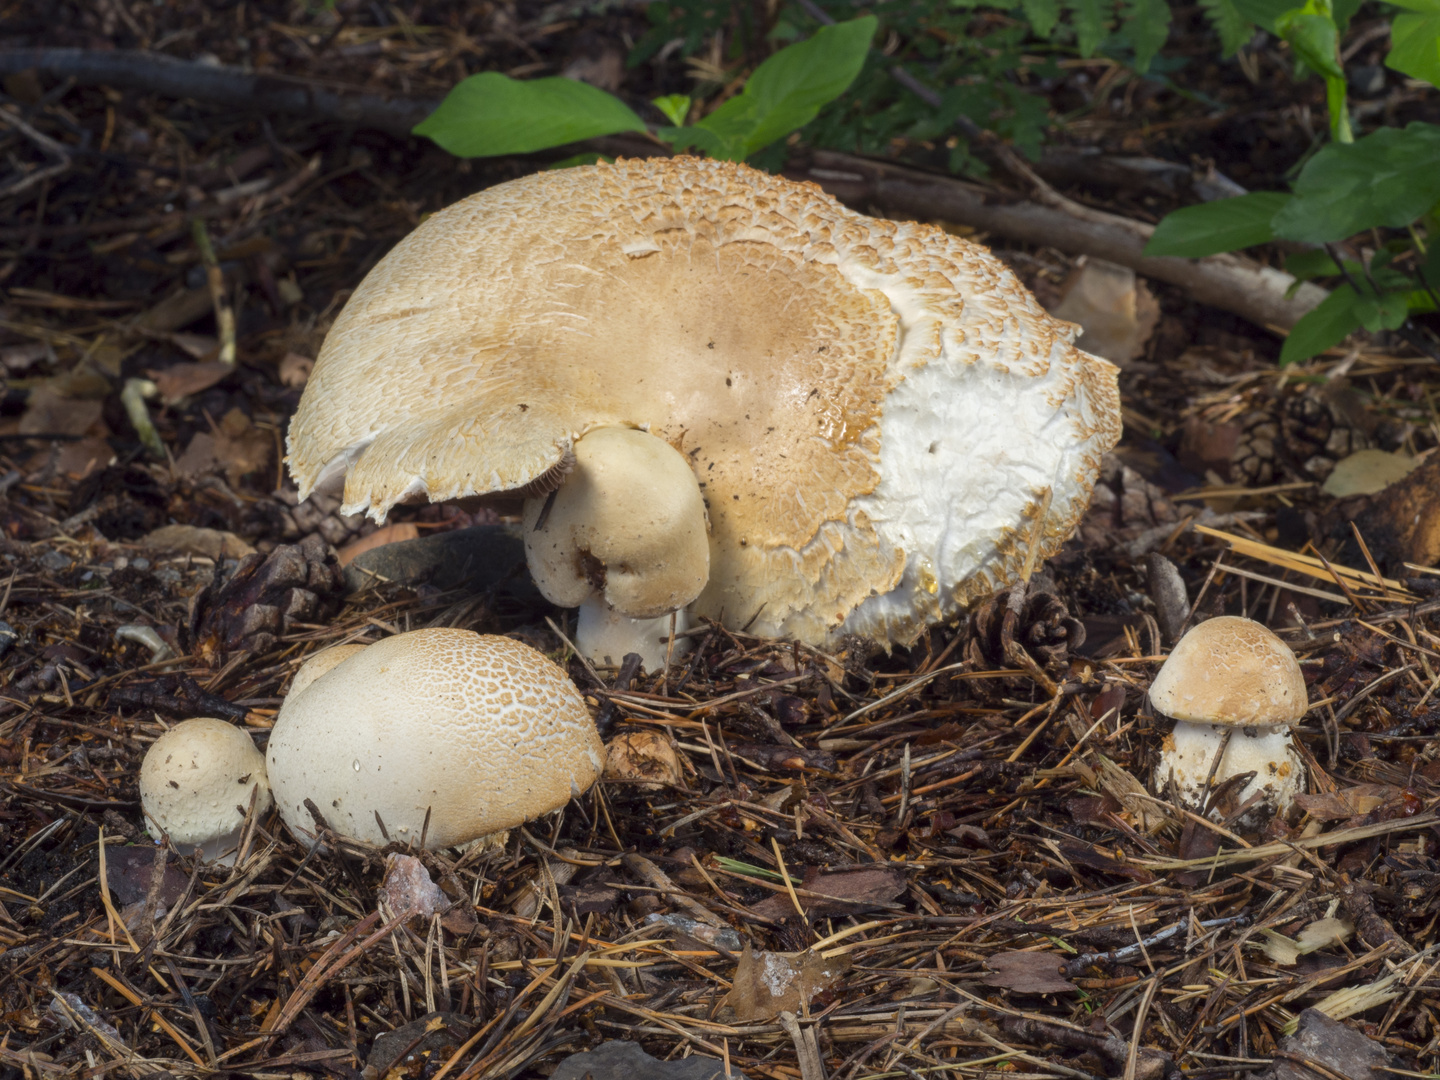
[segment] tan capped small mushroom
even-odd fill
[[[265,813],[272,804],[264,758],[246,731],[221,719],[199,718],[183,721],[162,734],[149,748],[141,765],[139,781],[142,806],[148,829],[156,836],[166,835],[178,850],[187,855],[198,848],[203,860],[231,864],[254,792],[256,812]]]
[[[730,162],[676,156],[540,172],[490,188],[428,218],[371,270],[328,333],[289,432],[289,466],[303,496],[344,484],[343,511],[382,519],[398,502],[549,490],[598,428],[638,428],[674,448],[688,465],[709,512],[709,573],[692,611],[734,629],[825,645],[852,634],[901,644],[1020,576],[1067,540],[1087,506],[1104,455],[1121,430],[1116,368],[1074,347],[1075,327],[1049,316],[1009,269],[983,247],[926,224],[873,219],[849,210],[819,189]]]
[[[300,840],[313,844],[318,830],[305,800],[313,802],[328,827],[342,835],[375,844],[397,841],[437,848],[456,846],[523,823],[558,808],[589,787],[601,773],[603,748],[582,698],[564,671],[537,651],[512,639],[453,629],[427,629],[394,636],[361,648],[284,702],[271,733],[267,755],[271,784],[284,822]]]
[[[1262,624],[1241,617],[1222,616],[1197,624],[1180,639],[1153,682],[1148,696],[1156,710],[1178,722],[1165,739],[1155,776],[1156,790],[1163,794],[1173,784],[1182,802],[1196,808],[1206,801],[1212,763],[1224,747],[1211,782],[1216,786],[1235,776],[1254,771],[1255,777],[1237,794],[1237,807],[1258,794],[1259,798],[1240,823],[1251,827],[1277,813],[1284,814],[1305,786],[1305,767],[1292,741],[1290,729],[1308,710],[1308,693],[1298,661],[1288,645]]]
[[[695,476],[684,457],[663,440],[635,429],[607,427],[590,432],[574,444],[574,466],[558,489],[525,502],[524,541],[528,564],[538,589],[555,604],[579,608],[576,647],[593,662],[617,667],[627,653],[639,653],[646,670],[655,671],[665,664],[673,613],[680,612],[700,594],[709,577],[709,552],[705,506]],[[681,637],[676,651],[684,653],[688,639]],[[687,629],[688,622],[681,617],[676,631]]]

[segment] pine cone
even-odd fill
[[[344,591],[344,577],[333,549],[313,533],[295,545],[280,545],[267,555],[254,554],[242,560],[232,577],[222,585],[218,573],[215,581],[197,597],[190,618],[192,648],[206,658],[223,660],[227,655],[243,650],[262,654],[273,647],[278,636],[289,631],[294,621],[314,622],[335,612]]]
[[[1011,644],[1024,650],[1042,670],[1060,671],[1068,661],[1070,652],[1084,643],[1085,636],[1083,625],[1070,615],[1063,601],[1053,593],[1041,591],[1031,592],[1025,597],[1018,613],[1010,611],[1013,588],[1000,591],[987,598],[972,615],[966,652],[967,659],[978,669],[1003,666],[1011,662]]]

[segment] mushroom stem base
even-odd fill
[[[672,629],[672,613],[651,619],[633,619],[620,614],[602,600],[594,599],[582,604],[579,610],[575,644],[582,654],[595,665],[618,667],[628,653],[639,653],[645,671],[653,672],[665,668]],[[687,610],[683,609],[673,613],[675,634],[680,635],[691,627],[692,621]],[[671,660],[687,654],[690,648],[690,638],[677,636],[669,655]]]
[[[1217,788],[1226,781],[1245,772],[1256,774],[1233,798],[1233,807],[1240,807],[1255,794],[1260,796],[1236,824],[1243,829],[1258,827],[1276,813],[1285,814],[1305,785],[1304,767],[1287,727],[1232,727],[1233,734],[1214,773],[1212,786]],[[1181,804],[1199,811],[1208,794],[1205,784],[1214,758],[1221,746],[1227,726],[1179,721],[1164,742],[1155,774],[1155,789],[1163,796],[1173,779]],[[1218,822],[1225,816],[1221,808],[1211,807],[1207,816]]]

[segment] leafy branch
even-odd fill
[[[1355,330],[1398,331],[1421,350],[1440,358],[1434,343],[1410,319],[1440,310],[1440,245],[1434,243],[1440,233],[1440,125],[1415,121],[1404,128],[1382,128],[1356,140],[1348,113],[1345,76],[1339,60],[1337,13],[1328,0],[1309,0],[1304,6],[1278,14],[1272,25],[1290,44],[1301,66],[1325,78],[1332,142],[1315,153],[1299,172],[1289,192],[1261,192],[1181,209],[1161,220],[1145,251],[1150,256],[1202,257],[1280,240],[1306,246],[1288,258],[1285,267],[1300,281],[1317,278],[1340,278],[1328,297],[1294,326],[1281,351],[1282,365],[1306,360],[1337,344]],[[1440,0],[1405,0],[1399,5],[1418,14],[1398,16],[1393,22],[1388,67],[1440,86]],[[1345,257],[1340,245],[1358,234],[1370,234],[1374,253],[1357,259]]]

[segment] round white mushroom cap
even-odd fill
[[[1241,806],[1258,792],[1262,798],[1236,823],[1245,828],[1257,826],[1276,812],[1285,813],[1305,787],[1306,770],[1288,728],[1271,728],[1250,738],[1236,731],[1229,740],[1211,783],[1215,787],[1240,774],[1254,772],[1254,778],[1235,794],[1234,806]],[[1226,726],[1181,722],[1165,738],[1155,776],[1156,791],[1164,796],[1173,781],[1179,801],[1187,807],[1198,808],[1207,796],[1205,786],[1215,756],[1225,736]],[[1212,818],[1221,816],[1212,810]]]
[[[1291,648],[1262,624],[1240,617],[1220,616],[1197,624],[1179,640],[1154,680],[1149,692],[1151,703],[1159,712],[1176,720],[1237,726],[1270,726],[1295,724],[1308,709],[1308,691],[1298,662]]]
[[[317,828],[304,802],[311,799],[330,828],[343,835],[379,845],[389,840],[419,843],[428,810],[427,848],[449,847],[520,824],[562,806],[593,783],[603,768],[603,748],[581,696],[563,670],[535,650],[514,640],[453,629],[429,629],[393,636],[359,650],[284,702],[269,740],[269,775],[283,819],[297,837],[313,843]]]
[[[258,790],[257,812],[265,812],[272,804],[264,759],[245,730],[220,719],[199,718],[183,721],[162,734],[148,749],[141,766],[139,782],[143,813],[153,829],[165,833],[182,853],[199,846],[207,859],[219,854],[218,842],[233,841],[251,804],[252,792]]]
[[[1049,316],[1009,269],[984,248],[927,224],[872,219],[850,211],[819,189],[729,162],[677,156],[542,172],[487,189],[429,218],[390,252],[356,289],[327,336],[289,433],[289,462],[302,496],[344,480],[344,511],[381,519],[400,501],[519,491],[556,474],[585,433],[608,426],[644,429],[677,449],[692,469],[709,511],[710,574],[693,611],[730,627],[822,645],[850,633],[903,644],[1056,551],[1077,525],[1121,424],[1116,368],[1074,348],[1075,327]]]

